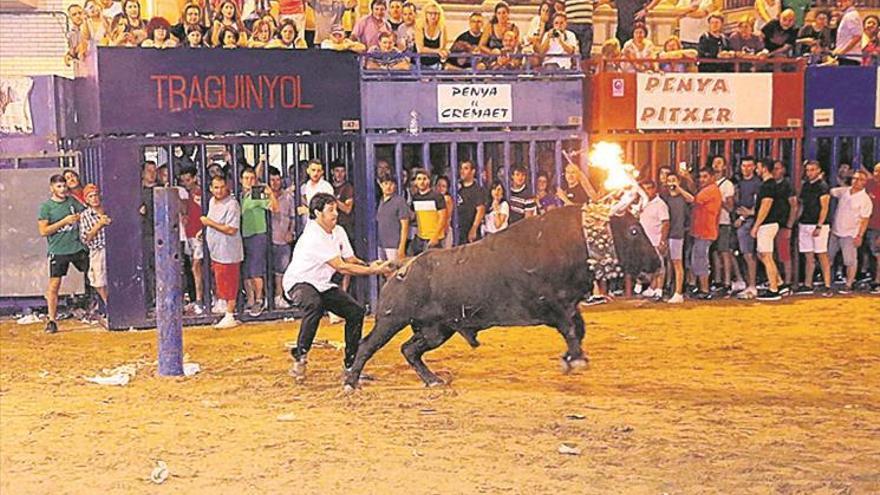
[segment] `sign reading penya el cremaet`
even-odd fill
[[[437,88],[437,99],[438,123],[506,123],[513,122],[511,84],[439,84]]]
[[[773,81],[771,74],[716,74],[712,73],[684,74],[671,73],[663,74],[648,74],[638,73],[637,78],[637,105],[636,124],[638,129],[700,129],[723,128],[766,128],[771,126],[772,118]]]
[[[360,120],[360,96],[357,60],[354,55],[327,51],[309,51],[250,49],[222,50],[156,50],[112,48],[97,50],[96,91],[100,116],[96,133],[234,132],[247,130],[283,132],[316,131],[343,131],[343,122]],[[79,113],[95,111],[95,108],[79,108]]]

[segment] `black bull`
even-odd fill
[[[562,360],[564,370],[587,365],[581,345],[586,327],[577,306],[593,285],[594,275],[587,262],[588,254],[582,227],[581,208],[571,206],[553,210],[542,216],[525,219],[500,232],[478,242],[449,249],[428,251],[413,259],[383,285],[376,311],[376,321],[372,332],[362,340],[353,365],[346,379],[346,387],[355,387],[366,362],[406,326],[412,326],[413,336],[400,348],[406,359],[428,386],[443,384],[442,380],[429,370],[422,359],[423,354],[440,346],[458,331],[474,347],[477,332],[495,326],[545,325],[556,328],[565,340],[567,348]],[[659,259],[637,219],[628,213],[611,219],[610,223],[616,251],[624,273],[635,275],[657,271]]]

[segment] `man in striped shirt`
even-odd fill
[[[575,34],[579,44],[579,51],[582,60],[590,58],[593,42],[594,33],[593,26],[593,15],[595,4],[607,3],[609,0],[566,0],[565,5],[565,11],[568,21],[567,29]]]
[[[526,183],[527,176],[526,171],[522,166],[516,166],[512,167],[511,178],[511,183],[509,199],[510,214],[509,219],[509,226],[527,217],[536,215],[537,211],[537,203]]]

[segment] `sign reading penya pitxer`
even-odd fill
[[[637,105],[636,124],[638,129],[700,129],[723,128],[765,128],[771,126],[772,116],[773,83],[772,74],[702,73],[693,74],[677,73],[656,74],[639,73],[637,77]]]
[[[296,132],[304,131],[321,132],[342,131],[343,123],[360,120],[359,74],[356,57],[352,54],[323,51],[247,49],[225,50],[160,50],[112,48],[98,50],[94,90],[97,94],[100,116],[97,133],[213,133],[247,131]],[[80,117],[93,110],[88,98],[78,99]]]

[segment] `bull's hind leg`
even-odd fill
[[[354,361],[351,367],[348,371],[345,381],[345,389],[352,389],[356,388],[359,382],[360,376],[367,361],[380,349],[384,346],[398,333],[408,324],[405,322],[389,322],[387,319],[379,318],[374,326],[373,330],[360,342]]]
[[[566,353],[561,357],[561,366],[564,373],[568,373],[576,369],[587,367],[588,363],[587,357],[584,354],[581,346],[585,333],[585,324],[579,312],[576,310],[559,322],[556,328],[566,341],[567,349]]]
[[[447,341],[456,331],[443,325],[433,325],[414,329],[414,334],[412,338],[402,345],[401,350],[406,359],[415,370],[428,387],[443,385],[445,382],[431,371],[422,360],[423,354],[438,347]]]

